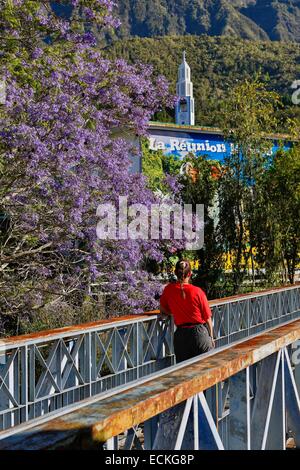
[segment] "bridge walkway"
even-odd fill
[[[300,448],[300,403],[299,399],[300,381],[299,365],[292,348],[300,339],[300,319],[258,334],[254,337],[242,340],[181,364],[170,367],[136,383],[124,385],[100,398],[89,399],[79,404],[74,410],[32,426],[28,424],[19,426],[18,433],[0,440],[0,450],[71,448],[102,448],[113,449],[120,448],[117,436],[124,435],[123,447],[129,449],[135,448],[160,449],[285,449],[288,434],[293,437]]]

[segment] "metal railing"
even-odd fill
[[[162,318],[155,313],[147,315],[126,317],[102,322],[7,339],[0,342],[0,431],[8,430],[18,425],[66,408],[81,401],[104,393],[117,387],[137,380],[174,364],[173,341],[173,324],[170,319]],[[296,286],[232,298],[211,301],[217,347],[227,345],[280,324],[292,321],[300,317],[300,287]]]
[[[10,339],[0,342],[0,431],[10,428],[63,408],[87,398],[103,393],[120,385],[133,381],[169,366],[174,362],[171,333],[173,329],[171,319],[161,319],[156,315],[143,315],[117,319],[92,325],[83,325],[71,328]]]
[[[214,330],[217,346],[223,346],[248,337],[281,324],[292,321],[300,317],[300,285],[275,289],[252,294],[248,294],[231,298],[212,301],[211,306],[213,314]]]
[[[49,418],[42,418],[37,422],[23,425],[13,430],[0,440],[0,450],[93,449],[124,450],[185,450],[220,449],[244,450],[285,449],[292,437],[293,444],[300,448],[300,354],[300,319],[268,331],[170,367],[163,371],[156,372],[149,377],[134,382],[134,386],[122,386],[99,397],[94,397]]]
[[[186,362],[180,372],[180,381],[178,377],[179,370],[173,367],[168,374],[148,383],[146,394],[141,385],[134,395],[129,391],[119,395],[118,400],[124,400],[124,408],[110,406],[109,415],[103,411],[95,424],[95,431],[91,434],[94,442],[106,442],[104,449],[111,450],[234,450],[285,450],[290,439],[296,448],[300,450],[300,374],[299,353],[300,325],[299,321],[289,325],[287,329],[278,328],[266,334],[262,334],[221,351]],[[129,405],[126,415],[126,402],[135,410],[134,419],[131,419]],[[80,409],[75,415],[80,422]],[[153,410],[150,418],[146,408]],[[164,403],[159,408],[157,402]],[[118,428],[118,436],[113,432]],[[151,400],[157,405],[151,406]],[[122,419],[118,420],[119,413]]]

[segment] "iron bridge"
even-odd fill
[[[285,449],[290,438],[300,449],[300,285],[266,291],[211,301],[216,342],[216,349],[204,355],[176,365],[173,349],[174,326],[171,319],[162,317],[156,312],[119,318],[0,340],[0,449],[22,449],[75,448],[183,450],[196,449]]]

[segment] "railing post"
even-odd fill
[[[85,379],[88,385],[88,392],[90,398],[92,395],[92,370],[93,366],[92,361],[92,333],[90,332],[85,335]]]
[[[25,407],[23,413],[22,412],[23,416],[21,417],[22,421],[23,422],[27,422],[29,418],[28,399],[29,386],[28,379],[29,379],[28,374],[29,374],[28,363],[29,358],[28,357],[28,346],[26,345],[22,347],[20,352],[21,356],[21,368],[20,372],[21,388],[21,393],[20,391],[21,397],[20,401]]]
[[[9,401],[7,395],[5,394],[5,390],[3,386],[0,389],[0,411],[3,411],[9,408]],[[4,381],[4,376],[6,363],[7,361],[6,350],[4,349],[0,354],[0,376]],[[5,417],[1,416],[0,426],[0,430],[5,429]]]
[[[8,411],[3,418],[3,428],[10,427],[15,425],[15,418],[13,408],[15,408],[15,404],[10,397],[11,397],[18,402],[18,350],[12,349],[8,351],[4,350],[2,355],[0,357],[0,373],[2,377],[1,382],[2,387],[0,387],[0,411]]]
[[[33,403],[35,400],[35,346],[33,345],[29,345],[28,348],[28,400],[31,404],[28,404],[28,414],[30,419],[33,419],[35,416],[35,407]]]
[[[227,317],[226,321],[227,331],[227,342],[229,345],[231,341],[230,340],[231,331],[230,330],[230,318],[231,312],[230,305],[229,302],[226,306],[226,311]]]
[[[267,299],[270,297],[267,295],[262,298],[263,309],[263,313],[264,329],[268,328],[267,327],[267,323],[268,321],[267,314]]]
[[[116,373],[120,372],[124,370],[126,366],[126,362],[124,352],[124,346],[122,340],[124,340],[125,335],[126,333],[126,329],[124,328],[119,329],[117,326],[115,329],[113,338],[112,343],[112,364]],[[122,385],[125,381],[120,377],[119,376],[117,385]]]
[[[135,325],[133,336],[134,357],[134,361],[137,369],[137,379],[140,378],[140,367],[142,366],[143,362],[143,350],[142,325],[140,321],[138,321]]]

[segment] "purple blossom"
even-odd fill
[[[68,44],[59,55],[53,54],[53,45],[36,48],[36,37],[32,38],[32,55],[23,57],[22,73],[26,80],[10,71],[9,66],[5,72],[7,83],[7,100],[4,111],[0,118],[2,153],[5,169],[4,186],[8,188],[0,199],[0,208],[10,215],[16,233],[13,246],[5,246],[4,255],[8,257],[21,243],[25,253],[32,251],[32,255],[24,261],[41,268],[35,270],[34,278],[51,276],[58,285],[70,285],[78,275],[80,289],[86,289],[91,279],[106,279],[105,289],[113,293],[111,310],[117,301],[133,312],[155,307],[153,286],[144,267],[146,258],[161,262],[168,247],[157,241],[132,240],[110,241],[99,241],[96,236],[96,209],[99,204],[105,202],[117,203],[120,195],[128,195],[129,202],[149,205],[156,202],[156,197],[147,187],[147,181],[143,175],[131,175],[128,171],[133,144],[118,136],[118,132],[134,135],[146,135],[149,118],[163,105],[171,106],[175,99],[169,95],[166,79],[154,75],[152,67],[143,64],[129,65],[124,60],[108,61],[92,45],[94,38],[91,33],[74,33],[70,22],[58,18],[42,9],[34,19],[26,16],[26,0],[14,1],[24,30],[37,22],[41,36],[58,31]],[[91,19],[99,17],[98,12],[103,12],[101,26],[115,24],[112,15],[114,3],[109,0],[95,0],[84,13]],[[17,35],[21,33],[9,24],[3,24],[5,31]],[[72,7],[78,8],[86,3],[82,0],[71,0]],[[169,186],[175,193],[177,182],[169,180]],[[170,251],[178,246],[173,242]],[[45,243],[50,245],[43,252]],[[21,44],[18,53],[22,55]]]

